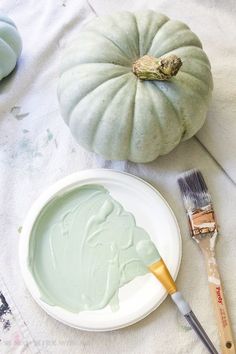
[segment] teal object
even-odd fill
[[[135,13],[125,12],[114,13],[110,16],[95,18],[62,53],[58,91],[58,96],[61,113],[72,134],[78,143],[88,150],[96,152],[107,159],[116,160],[129,160],[135,162],[148,162],[168,153],[176,147],[179,143],[192,137],[202,126],[205,120],[213,86],[210,63],[199,39],[186,24],[150,10]],[[162,72],[158,80],[153,80],[152,70],[158,62]],[[163,76],[169,58],[175,56],[177,69],[172,61],[169,73]],[[137,78],[138,72],[143,80]]]
[[[119,306],[118,295],[119,288],[136,277],[147,273],[147,269],[136,250],[136,246],[143,242],[150,242],[150,238],[146,231],[136,225],[134,216],[123,208],[109,193],[102,185],[85,185],[60,194],[49,202],[41,212],[36,221],[32,230],[29,247],[28,265],[41,293],[41,299],[48,304],[61,307],[71,312],[77,312],[87,310],[97,310],[103,308],[109,304],[113,310],[117,310]]]
[[[161,259],[161,257],[156,247],[152,241],[147,239],[139,241],[136,245],[136,251],[138,255],[142,261],[147,267],[157,262]]]
[[[0,80],[1,80],[12,72],[16,65],[17,60],[21,54],[22,46],[22,41],[15,24],[8,16],[0,12]]]

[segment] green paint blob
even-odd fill
[[[19,226],[17,230],[19,234],[22,232],[22,226]]]
[[[52,140],[53,139],[53,135],[51,131],[49,130],[51,129],[47,129],[47,138],[48,142]]]
[[[136,246],[136,251],[138,255],[143,262],[146,266],[149,266],[154,263],[160,260],[162,258],[161,257],[156,247],[153,242],[149,239],[145,239],[140,241],[139,241]]]
[[[105,188],[99,185],[85,185],[66,192],[57,196],[46,205],[36,220],[31,235],[28,260],[30,269],[40,289],[42,300],[51,305],[59,306],[72,312],[77,312],[85,310],[95,310],[103,308],[109,303],[113,311],[119,309],[118,294],[119,288],[133,279],[137,276],[145,274],[148,270],[137,252],[150,243],[150,237],[144,230],[136,226],[135,220],[132,214],[125,211],[121,205],[113,199]]]

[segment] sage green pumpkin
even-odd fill
[[[13,21],[6,15],[0,12],[0,80],[2,79],[12,72],[16,65],[17,60],[20,55],[22,48],[22,42],[20,36],[16,27]]]
[[[209,60],[204,52],[200,41],[187,25],[179,21],[171,20],[165,15],[151,11],[143,11],[139,13],[120,12],[108,17],[97,18],[91,22],[72,44],[65,49],[62,57],[58,93],[61,112],[73,135],[80,145],[89,150],[97,153],[108,159],[122,160],[126,159],[136,162],[146,162],[151,161],[169,152],[182,141],[190,138],[197,132],[204,122],[212,89],[212,78]],[[143,74],[138,77],[133,64],[139,59],[145,64],[145,58],[160,62],[154,58],[167,58],[174,53],[182,65],[178,72],[174,71],[172,78],[165,76],[155,80],[151,74],[153,67],[143,69]]]

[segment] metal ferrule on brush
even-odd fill
[[[217,226],[214,211],[211,203],[209,205],[199,208],[192,210],[188,210],[187,213],[192,237],[200,236],[198,237],[200,237],[206,234],[213,233],[217,230]]]
[[[192,170],[186,172],[178,181],[182,195],[184,203],[188,217],[190,227],[191,235],[194,239],[198,240],[207,235],[214,235],[217,230],[217,225],[212,203],[210,194],[209,193],[206,184],[202,175],[199,170]]]
[[[151,272],[153,273],[162,284],[168,292],[171,295],[177,291],[177,288],[175,283],[170,273],[163,260],[161,259],[159,260],[148,267]]]

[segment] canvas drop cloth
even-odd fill
[[[199,250],[189,237],[186,219],[176,181],[178,174],[185,170],[196,167],[201,169],[212,193],[221,233],[217,247],[217,254],[225,288],[225,293],[234,330],[236,335],[236,278],[234,272],[236,268],[236,120],[236,1],[192,0],[177,1],[157,0],[135,1],[93,0],[89,3],[81,0],[0,0],[0,6],[16,23],[23,39],[23,51],[16,71],[0,84],[0,273],[5,286],[36,344],[37,351],[44,354],[200,354],[206,352],[168,298],[162,305],[144,320],[128,328],[108,333],[89,333],[70,328],[49,317],[32,299],[25,287],[19,270],[18,253],[19,232],[25,216],[33,201],[52,183],[72,172],[93,168],[110,168],[131,173],[144,179],[152,184],[161,192],[175,212],[181,230],[183,242],[183,258],[177,282],[211,338],[218,345],[217,330],[208,291],[207,280],[202,257]],[[128,162],[111,162],[86,151],[75,143],[59,114],[56,92],[60,49],[75,36],[86,23],[94,17],[120,10],[133,10],[150,8],[164,13],[173,18],[186,22],[200,38],[212,64],[214,83],[213,97],[205,125],[195,138],[183,143],[168,155],[148,164],[136,164]],[[28,335],[23,346],[0,342],[0,354],[33,352],[35,347],[27,343]],[[2,328],[0,338],[4,338]]]

